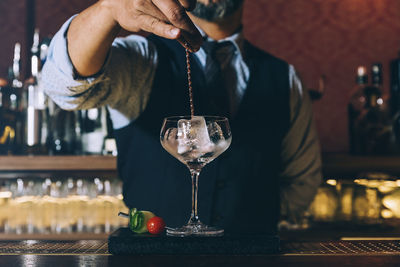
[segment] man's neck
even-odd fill
[[[219,40],[223,39],[232,35],[241,27],[242,23],[242,18],[243,8],[239,8],[237,11],[230,16],[224,19],[219,20],[214,22],[210,22],[199,18],[189,13],[189,15],[193,22],[205,32],[205,34],[214,40]]]

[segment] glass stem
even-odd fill
[[[191,216],[189,220],[188,224],[199,224],[200,222],[198,215],[198,207],[197,209],[198,201],[198,180],[200,172],[199,171],[191,170],[190,169],[191,174],[192,184],[192,209]]]

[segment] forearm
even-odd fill
[[[123,119],[113,120],[115,127],[123,127],[131,121],[139,116],[146,104],[151,89],[158,60],[157,53],[154,46],[143,37],[134,35],[124,38],[116,38],[111,47],[105,63],[97,75],[85,78],[77,76],[70,58],[67,52],[67,33],[73,17],[63,24],[59,31],[55,34],[49,47],[47,59],[43,67],[42,72],[40,85],[49,97],[58,104],[61,108],[70,110],[85,109],[106,105],[120,113],[117,117],[123,117]]]
[[[67,33],[68,47],[68,53],[75,69],[80,76],[90,76],[99,72],[103,65],[113,41],[120,30],[118,23],[114,20],[108,7],[103,1],[99,1],[75,17],[71,23]]]

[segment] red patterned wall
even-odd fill
[[[357,66],[362,64],[369,65],[373,62],[379,61],[383,63],[385,74],[385,90],[388,91],[389,78],[388,73],[388,65],[390,60],[395,58],[400,47],[400,0],[247,0],[245,6],[244,22],[245,33],[248,39],[258,46],[286,60],[295,66],[307,87],[316,87],[318,79],[321,75],[325,75],[327,79],[327,90],[322,99],[314,104],[315,115],[323,150],[327,152],[347,151],[348,147],[346,106],[349,98],[350,89],[354,84],[354,72]],[[0,35],[4,41],[0,41],[0,76],[4,76],[6,67],[10,61],[13,42],[18,39],[24,41],[25,34],[21,25],[25,7],[22,1],[0,0],[0,26]],[[41,30],[42,34],[53,34],[67,18],[95,1],[91,0],[36,0],[36,24]]]
[[[248,0],[245,7],[245,28],[246,36],[256,45],[284,59],[293,64],[301,75],[306,86],[311,87],[317,87],[318,78],[322,75],[326,75],[327,81],[327,90],[322,99],[314,104],[314,110],[322,146],[324,151],[348,151],[347,120],[346,107],[348,102],[350,90],[355,81],[355,70],[358,65],[364,64],[368,66],[373,62],[379,61],[383,63],[385,74],[384,78],[386,93],[389,86],[389,61],[395,58],[400,48],[400,0],[394,0],[262,0],[258,1]]]
[[[25,17],[26,13],[26,6],[24,1],[6,0],[0,0],[0,77],[7,78],[7,71],[8,67],[12,64],[13,56],[14,46],[16,42],[21,42],[22,47],[26,47],[26,29],[25,31],[26,23]],[[23,48],[22,53],[22,58],[25,59],[26,57],[26,52]],[[21,72],[24,73],[24,68]]]
[[[47,35],[54,35],[64,22],[72,15],[77,13],[98,1],[94,0],[36,0],[36,25],[43,33]]]

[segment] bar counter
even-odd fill
[[[37,240],[27,240],[23,241],[0,241],[0,266],[91,266],[325,266],[376,266],[400,266],[400,240],[368,240],[346,241],[283,241],[281,245],[281,253],[274,255],[146,255],[113,255],[109,254],[106,240],[53,241]]]
[[[359,226],[350,227],[346,224],[344,230],[336,231],[331,227],[314,228],[308,231],[294,233],[281,233],[280,252],[273,255],[262,254],[254,255],[236,255],[232,254],[212,255],[163,255],[159,254],[143,255],[110,255],[106,235],[97,240],[89,236],[80,236],[78,240],[68,240],[59,236],[50,240],[45,240],[41,237],[32,235],[27,237],[9,236],[5,238],[0,235],[0,267],[17,266],[126,266],[312,266],[333,267],[355,266],[359,267],[370,266],[400,266],[400,221],[395,221],[389,231],[375,225],[366,229]],[[3,178],[24,177],[71,177],[76,173],[78,177],[103,177],[107,179],[117,176],[115,157],[74,156],[66,157],[29,157],[0,157],[0,172]],[[377,157],[371,158],[336,155],[324,155],[324,171],[328,178],[345,177],[351,178],[361,170],[376,171],[390,170],[394,173],[400,173],[400,157]],[[342,237],[348,237],[345,241]]]

